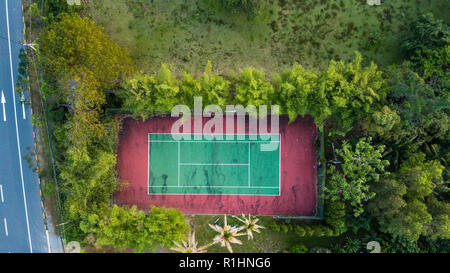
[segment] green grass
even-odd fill
[[[266,227],[260,234],[255,233],[254,240],[248,241],[246,236],[238,237],[243,243],[241,246],[236,244],[232,245],[234,252],[241,253],[273,253],[288,252],[295,244],[303,244],[310,249],[316,247],[324,247],[328,248],[333,244],[340,241],[341,237],[323,237],[319,238],[315,237],[300,237],[294,232],[277,232],[270,229],[267,226],[270,221],[274,221],[272,217],[257,217],[260,219],[259,223]],[[214,224],[216,219],[220,218],[219,224],[223,225],[223,216],[195,215],[197,216],[188,216],[188,218],[195,227],[197,240],[200,246],[210,243],[217,233],[208,226],[208,224]],[[219,245],[213,245],[208,250],[208,252],[215,253],[224,253],[228,252],[226,248],[224,248]],[[232,225],[239,225],[240,222],[228,216],[228,223]]]
[[[196,72],[202,71],[208,60],[212,61],[215,71],[225,74],[231,69],[238,69],[251,66],[273,72],[297,62],[308,67],[324,68],[331,59],[351,59],[355,50],[362,52],[363,56],[381,65],[390,64],[400,59],[399,45],[408,33],[407,24],[419,14],[431,11],[439,18],[444,19],[450,3],[446,0],[398,0],[384,1],[381,6],[368,6],[364,0],[274,0],[254,18],[248,18],[246,14],[232,12],[222,8],[217,0],[127,0],[96,0],[88,9],[88,14],[98,23],[104,26],[108,34],[121,45],[129,48],[132,56],[140,68],[145,71],[154,71],[159,69],[161,62],[173,65],[175,69]]]

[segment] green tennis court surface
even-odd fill
[[[262,151],[261,145],[271,143],[280,144],[280,135],[271,135],[272,139],[267,140],[267,136],[243,135],[235,136],[233,140],[227,140],[227,136],[222,140],[215,138],[211,140],[204,136],[198,141],[192,135],[191,140],[174,140],[171,134],[149,134],[148,152],[149,156],[149,194],[201,194],[224,195],[280,195],[280,149],[281,145],[277,145],[277,149],[273,151]]]

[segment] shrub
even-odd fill
[[[308,248],[305,245],[301,244],[297,244],[293,246],[290,251],[292,253],[306,253],[308,252]]]

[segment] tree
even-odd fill
[[[224,223],[223,227],[219,225],[215,225],[209,224],[210,228],[219,233],[213,240],[213,244],[219,244],[223,247],[226,247],[230,253],[233,253],[233,248],[232,250],[231,244],[237,244],[241,245],[242,243],[237,237],[245,235],[244,233],[239,233],[245,228],[244,226],[238,227],[233,227],[227,223],[227,217],[225,214],[224,219]]]
[[[300,64],[294,64],[291,69],[287,69],[274,77],[274,85],[275,85],[279,103],[281,107],[281,111],[288,114],[290,120],[295,121],[299,115],[303,116],[310,113],[315,117],[315,122],[320,126],[325,119],[329,117],[331,113],[328,104],[324,90],[318,90],[317,85],[318,76],[315,71],[304,69]],[[319,100],[321,102],[316,104]]]
[[[178,210],[152,207],[148,215],[143,211],[139,210],[134,206],[130,208],[128,207],[121,207],[114,205],[111,209],[103,211],[102,213],[93,214],[89,215],[88,220],[82,223],[81,228],[86,232],[92,233],[96,238],[96,244],[100,246],[112,246],[120,250],[131,248],[136,251],[141,252],[151,250],[158,245],[171,247],[174,241],[180,241],[185,239],[188,227],[183,216]]]
[[[117,190],[118,182],[116,178],[117,173],[115,169],[116,163],[116,156],[112,153],[98,149],[94,154],[83,154],[83,158],[78,158],[74,160],[70,149],[65,163],[61,168],[61,172],[60,176],[62,183],[61,189],[67,199],[66,202],[70,218],[75,219],[85,218],[92,213],[97,213],[107,208],[110,202],[113,192]]]
[[[195,231],[193,231],[190,235],[187,242],[186,241],[182,241],[182,243],[174,242],[174,243],[176,247],[171,248],[173,251],[181,253],[206,253],[209,246],[209,245],[198,247],[197,248],[198,243],[195,238]]]
[[[379,111],[375,111],[372,115],[364,125],[364,129],[367,130],[370,135],[381,138],[388,141],[396,141],[403,138],[406,133],[402,127],[401,118],[398,114],[397,111],[393,110],[388,106],[383,106]]]
[[[244,228],[247,233],[248,237],[248,240],[253,240],[253,232],[259,233],[261,232],[260,229],[263,229],[266,228],[256,223],[260,220],[259,219],[249,214],[248,217],[244,214],[242,214],[242,217],[233,217],[235,218],[242,223],[243,223],[245,228]]]
[[[166,65],[162,65],[159,73],[155,75],[137,74],[131,79],[125,82],[123,86],[125,90],[119,95],[124,99],[123,106],[124,109],[132,110],[136,115],[140,115],[144,120],[152,112],[167,112],[176,105],[184,103],[180,99],[180,89],[178,81]]]
[[[448,102],[449,98],[448,91],[442,92],[438,89],[434,89],[421,78],[412,68],[411,63],[403,63],[405,64],[392,66],[387,69],[385,87],[388,93],[387,99],[389,104],[389,110],[382,114],[390,114],[392,120],[396,125],[390,130],[380,130],[380,121],[375,117],[368,123],[373,122],[367,127],[377,130],[379,139],[388,147],[391,160],[394,166],[398,166],[402,157],[406,158],[415,151],[420,150],[432,158],[439,159],[445,164],[448,151],[449,131],[449,113],[450,107]],[[400,116],[400,124],[398,119],[395,115]]]
[[[354,216],[357,217],[364,211],[363,204],[376,195],[370,189],[370,185],[378,183],[381,176],[386,173],[385,168],[389,165],[388,161],[382,159],[382,154],[384,150],[384,146],[380,146],[376,148],[370,144],[371,138],[363,138],[353,147],[345,141],[342,145],[342,148],[335,151],[343,161],[339,166],[330,165],[328,169],[329,172],[327,184],[325,187],[325,198],[330,201],[342,201],[347,203],[351,209]]]
[[[182,78],[181,85],[182,101],[192,108],[194,104],[193,97],[202,97],[204,105],[210,105],[212,104],[217,105],[223,109],[232,102],[230,86],[230,82],[222,77],[212,72],[212,66],[210,61],[208,63],[203,74],[195,78],[189,73],[184,73]]]
[[[87,152],[88,146],[94,142],[98,142],[105,134],[104,128],[100,120],[102,108],[106,100],[103,92],[104,88],[112,88],[116,86],[133,71],[134,67],[128,53],[105,35],[102,27],[96,25],[91,19],[64,14],[59,21],[54,21],[41,35],[40,51],[44,69],[51,83],[55,84],[58,90],[63,90],[56,99],[59,104],[67,106],[70,113],[68,129],[72,132],[68,136],[69,140],[80,157]]]
[[[129,56],[127,51],[108,38],[104,32],[102,27],[95,25],[94,21],[86,17],[73,16],[65,14],[61,18],[61,20],[52,23],[49,28],[45,29],[41,36],[40,48],[45,71],[57,79],[62,75],[70,75],[74,71],[79,72],[88,70],[95,76],[101,88],[112,88],[118,84],[135,69]]]
[[[258,70],[254,68],[248,68],[240,71],[240,75],[237,80],[235,85],[236,91],[235,99],[237,104],[243,105],[245,107],[249,105],[253,105],[257,107],[257,108],[261,105],[265,105],[269,106],[273,100],[274,93],[274,89],[271,83],[267,81],[263,72]]]
[[[381,88],[383,81],[382,74],[374,63],[367,67],[362,65],[362,58],[361,54],[357,53],[355,59],[351,62],[346,64],[342,61],[337,62],[332,59],[327,70],[323,72],[317,80],[317,84],[310,96],[309,102],[308,106],[313,117],[317,120],[319,125],[326,119],[333,124],[334,129],[346,133],[352,129],[355,123],[366,119],[372,112],[380,107],[385,98],[385,91]]]
[[[443,22],[443,21],[435,19],[432,13],[428,13],[420,16],[414,21],[412,22],[410,27],[412,34],[409,38],[404,41],[402,46],[404,49],[408,57],[413,56],[426,49],[430,49],[433,50],[440,47],[447,46],[450,33],[449,30],[448,25]]]
[[[329,200],[331,201],[326,202],[325,212],[325,216],[324,219],[327,224],[333,228],[333,232],[335,235],[339,235],[344,233],[348,230],[347,229],[345,218],[346,214],[346,207],[344,202],[340,201],[333,201]]]
[[[443,183],[442,178],[442,174],[444,167],[437,161],[427,161],[424,153],[417,153],[401,164],[399,171],[390,175],[385,178],[378,184],[373,185],[372,189],[377,195],[369,202],[368,209],[372,216],[376,218],[382,231],[390,233],[395,237],[400,237],[410,241],[417,241],[421,235],[437,237],[449,237],[448,222],[448,217],[445,216],[445,211],[449,209],[443,203],[439,204],[436,199],[432,196],[433,190]],[[436,208],[441,208],[445,210],[440,212],[436,212]],[[433,219],[432,211],[437,219]],[[438,222],[441,228],[437,228]]]

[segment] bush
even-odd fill
[[[291,249],[290,252],[293,253],[306,253],[308,252],[308,248],[305,245],[301,244],[296,244],[298,245],[294,245]]]
[[[299,225],[295,225],[294,227],[294,231],[301,237],[304,237],[306,234],[306,232],[303,226]]]
[[[278,232],[280,232],[280,227],[276,221],[273,221],[269,223],[268,226],[271,230]]]

